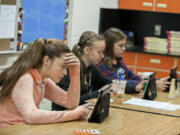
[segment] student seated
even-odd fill
[[[73,53],[80,59],[80,77],[81,89],[80,104],[84,104],[85,100],[86,100],[98,97],[99,91],[98,93],[99,88],[100,88],[112,82],[111,79],[109,79],[101,74],[101,72],[94,66],[96,65],[100,62],[103,57],[104,57],[103,52],[105,48],[105,41],[103,37],[95,33],[90,31],[85,31],[80,37],[79,42],[75,45],[73,49]],[[65,90],[67,90],[69,86],[69,74],[63,78],[58,84],[60,87],[64,87]],[[54,103],[52,103],[52,110],[61,110],[66,109]]]
[[[137,93],[141,91],[144,85],[144,82],[141,77],[135,74],[128,68],[127,67],[123,60],[123,54],[125,50],[125,46],[127,38],[125,34],[120,30],[116,28],[109,28],[104,32],[104,36],[106,43],[106,47],[104,53],[104,57],[102,61],[97,66],[97,67],[102,73],[104,75],[111,79],[119,79],[121,74],[121,78],[127,80],[127,82],[125,90],[126,93]],[[166,77],[156,81],[157,87],[158,89],[162,90],[166,89],[168,83],[167,81],[168,77]]]
[[[80,63],[78,59],[74,54],[70,52],[69,48],[60,41],[55,39],[51,39],[46,41],[45,39],[39,38],[32,44],[27,47],[13,64],[12,66],[4,70],[0,75],[0,125],[0,129],[8,126],[17,124],[23,122],[31,124],[36,124],[53,123],[69,121],[82,119],[86,117],[89,113],[89,108],[90,104],[86,104],[78,107],[80,95]],[[64,106],[71,110],[63,111],[53,111],[43,110],[39,109],[39,105],[44,97],[62,106]],[[55,82],[59,82],[67,73],[67,66],[70,73],[70,86],[67,93],[55,84]],[[54,41],[57,44],[53,44]]]

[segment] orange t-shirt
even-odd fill
[[[70,86],[68,92],[65,91],[58,87],[51,79],[47,78],[43,80],[42,79],[40,75],[38,73],[36,69],[32,69],[20,77],[20,78],[17,82],[13,90],[11,97],[5,103],[1,104],[0,105],[0,129],[4,127],[8,127],[8,126],[17,124],[21,122],[25,122],[30,124],[53,123],[73,120],[77,119],[80,117],[81,113],[78,109],[66,111],[53,111],[43,110],[39,109],[39,105],[43,98],[44,97],[62,106],[64,106],[70,109],[73,109],[77,107],[79,103],[80,93],[80,74],[79,67],[71,67],[70,69],[69,67],[70,73]]]

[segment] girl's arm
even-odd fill
[[[126,78],[127,82],[125,90],[126,93],[137,93],[136,89],[136,85],[141,82],[141,78],[133,73],[130,69],[128,69],[126,65],[122,62],[122,64],[121,62],[122,66],[126,73]],[[102,73],[104,75],[108,77],[113,80],[115,79],[119,79],[120,76],[114,71],[112,71],[104,64],[102,63],[97,66],[98,68]]]
[[[73,67],[69,67],[70,81],[70,85],[68,91],[69,92],[67,92],[63,90],[55,84],[52,80],[48,79],[44,82],[46,83],[45,97],[49,99],[57,104],[58,104],[62,106],[67,108],[72,109],[76,108],[79,104],[80,92],[80,70],[79,66],[75,66]]]
[[[78,107],[77,109],[70,111],[50,111],[38,109],[35,103],[33,96],[33,79],[31,75],[29,74],[25,74],[19,79],[14,88],[12,94],[12,98],[19,112],[20,112],[26,123],[35,124],[48,123],[52,123],[68,121],[79,119],[85,115],[87,114],[87,113],[83,107]],[[65,98],[62,99],[62,100],[63,101]],[[65,96],[65,93],[64,94]],[[67,96],[66,97],[67,99]]]

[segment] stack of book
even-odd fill
[[[144,37],[144,51],[149,52],[164,54],[167,54],[168,52],[168,43],[167,39],[163,38],[153,37]]]
[[[180,31],[167,31],[168,43],[168,53],[172,55],[180,55]]]

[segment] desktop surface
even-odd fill
[[[24,123],[13,126],[6,128],[0,130],[0,135],[33,135],[31,134],[40,135],[72,135],[74,131],[76,128],[85,129],[96,129],[100,130],[102,135],[141,135],[145,134],[152,135],[178,135],[180,132],[180,118],[175,117],[171,117],[164,115],[159,115],[151,113],[147,113],[136,111],[134,111],[123,109],[114,108],[110,107],[110,112],[109,117],[106,118],[103,122],[99,124],[95,123],[88,123],[87,119],[79,121],[75,121],[62,123],[52,124],[34,125],[24,124]],[[156,100],[160,101],[164,101],[172,103],[180,103],[180,98],[176,98],[172,100],[167,99],[168,93],[162,93],[158,91],[159,95]],[[147,111],[151,111],[156,109],[153,109],[141,107],[129,105],[126,106],[121,104],[121,105],[116,104],[117,107],[120,106],[120,107],[124,107],[128,109],[139,109]],[[172,113],[174,115],[179,115],[180,111],[178,110],[174,112],[169,112],[167,113]],[[125,98],[128,99],[135,95],[125,95]],[[137,97],[141,97],[141,93],[135,96]],[[159,110],[156,110],[157,112],[164,113]],[[111,104],[111,105],[115,105],[115,104]]]

